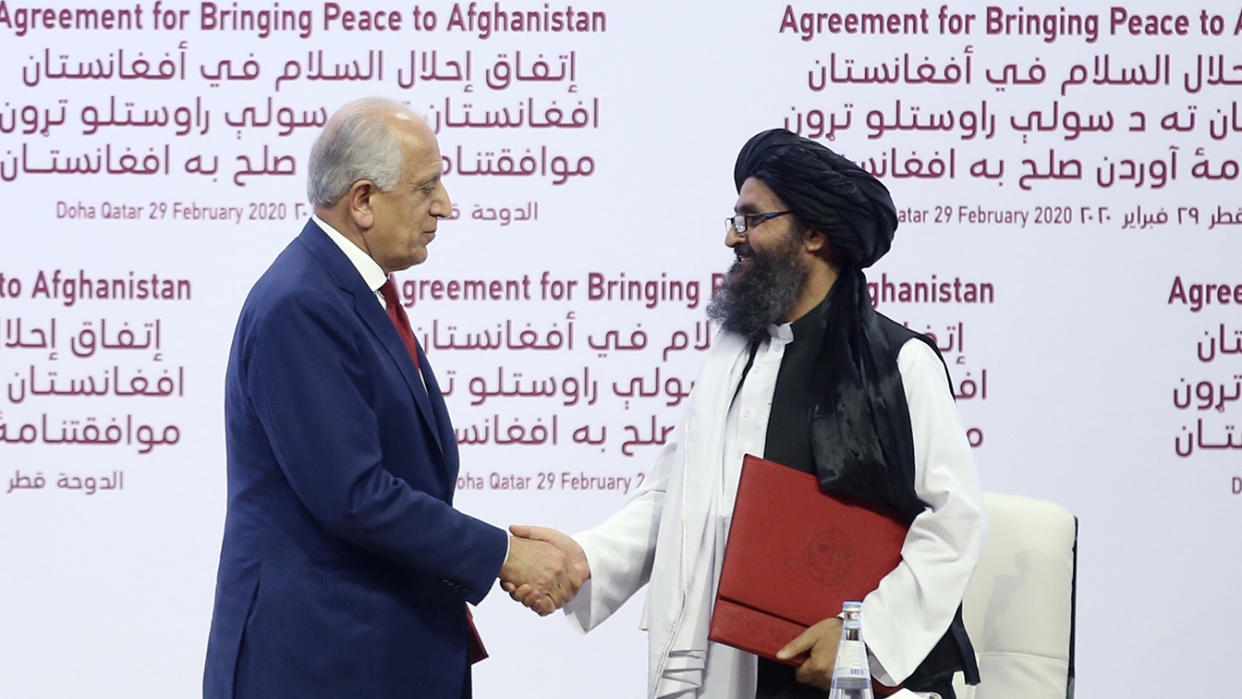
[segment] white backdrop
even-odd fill
[[[729,265],[721,219],[732,212],[732,159],[750,134],[783,124],[866,164],[887,182],[904,217],[892,252],[870,272],[880,311],[936,336],[951,365],[985,489],[1056,500],[1080,516],[1078,643],[1079,697],[1157,696],[1163,686],[1140,668],[1179,669],[1178,690],[1188,697],[1218,692],[1241,659],[1235,640],[1242,566],[1229,543],[1242,522],[1239,408],[1242,387],[1239,155],[1242,17],[1236,4],[1210,0],[1192,9],[1150,1],[1070,10],[982,4],[705,2],[372,2],[347,19],[335,3],[56,3],[52,14],[0,0],[0,192],[5,206],[0,291],[0,697],[190,697],[198,694],[224,507],[222,378],[235,315],[250,284],[303,225],[305,157],[318,126],[340,103],[369,94],[404,100],[436,124],[458,218],[443,223],[427,263],[401,274],[411,315],[448,396],[463,452],[458,507],[499,524],[530,521],[573,531],[601,521],[640,483],[664,431],[676,422],[710,336],[703,311],[714,277]],[[493,657],[476,668],[478,696],[640,697],[646,670],[637,599],[596,633],[581,638],[561,619],[539,620],[494,591],[476,614]],[[457,292],[500,281],[493,298]]]

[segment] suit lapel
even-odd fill
[[[370,298],[355,296],[355,306],[359,315],[383,346],[398,367],[414,399],[423,422],[434,437],[437,448],[443,456],[443,449],[436,418],[428,393],[408,351],[393,323],[371,292]]]
[[[447,416],[439,421],[427,391],[409,353],[396,328],[379,302],[373,290],[369,289],[350,261],[331,239],[312,221],[307,223],[299,238],[324,265],[340,289],[353,298],[353,305],[359,317],[380,343],[400,371],[417,407],[420,418],[433,438],[436,448],[443,458],[445,454],[441,429],[437,423],[447,421]],[[419,348],[424,368],[428,366]]]
[[[438,430],[442,453],[446,456],[446,460],[452,476],[451,480],[456,480],[457,456],[456,439],[441,389],[421,346],[416,339],[416,343],[420,365],[423,369],[423,376],[429,396],[432,410]]]

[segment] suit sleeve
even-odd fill
[[[353,334],[359,326],[351,308],[325,294],[283,298],[255,326],[243,381],[278,463],[298,498],[327,531],[421,573],[438,578],[475,604],[487,594],[507,554],[507,532],[457,511],[440,499],[415,489],[385,467],[377,415],[367,395],[376,388],[368,377],[368,365]]]
[[[898,364],[909,408],[914,445],[916,495],[929,506],[913,520],[901,551],[902,561],[863,601],[864,636],[870,652],[872,674],[884,684],[896,685],[913,671],[949,627],[981,553],[986,531],[985,510],[970,448],[943,367],[933,350],[920,340],[908,340],[899,352]]]

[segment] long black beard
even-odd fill
[[[753,255],[747,269],[742,269],[743,261],[739,260],[730,268],[725,282],[713,296],[706,310],[708,317],[720,324],[723,329],[758,341],[768,335],[768,327],[781,322],[798,297],[809,273],[799,262],[802,240],[795,234],[787,237],[771,249],[761,250],[750,249]]]

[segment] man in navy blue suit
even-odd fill
[[[584,563],[544,542],[515,537],[451,507],[459,460],[450,418],[431,367],[412,334],[389,275],[425,261],[439,221],[451,213],[438,145],[427,123],[399,104],[370,98],[347,105],[331,118],[310,153],[308,190],[315,214],[253,287],[240,314],[227,368],[225,407],[228,474],[228,502],[204,680],[204,698],[217,699],[356,697],[371,699],[458,699],[470,696],[470,658],[480,650],[465,603],[479,603],[498,577],[510,585],[530,583],[559,604],[573,595],[585,574]]]

